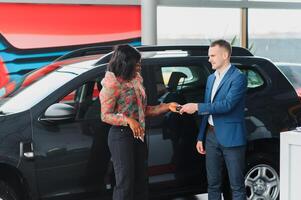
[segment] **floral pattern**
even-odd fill
[[[114,73],[110,72],[106,72],[105,76],[101,83],[102,85],[102,89],[99,95],[101,104],[101,120],[112,125],[127,126],[126,117],[130,117],[137,120],[141,125],[141,126],[145,128],[145,112],[147,107],[146,96],[145,91],[143,85],[143,80],[140,74],[130,81],[126,81],[118,77],[115,77]]]

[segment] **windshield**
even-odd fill
[[[0,99],[2,103],[8,99],[9,98],[17,94],[30,85],[44,77],[46,75],[59,68],[60,66],[61,68],[60,63],[55,63],[33,71],[28,73],[22,77],[11,82],[10,82],[0,89]]]
[[[17,93],[14,93],[14,95],[10,96],[10,99],[0,106],[0,110],[4,113],[12,113],[24,111],[30,108],[53,92],[54,91],[78,75],[72,71],[63,71],[63,69],[60,69],[49,74],[32,83],[32,84],[26,87],[21,91]]]
[[[98,55],[89,55],[77,58],[72,58],[65,60],[56,62],[43,67],[30,72],[26,74],[22,77],[11,82],[10,82],[1,88],[0,89],[0,106],[4,102],[9,98],[16,95],[30,85],[44,77],[46,75],[64,66],[72,64],[79,64],[86,61],[92,63],[87,64],[91,64],[95,62],[94,60],[99,58],[102,55],[96,54]]]

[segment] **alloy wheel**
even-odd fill
[[[250,200],[276,200],[278,197],[280,188],[280,184],[279,177],[276,171],[271,166],[264,164],[260,164],[255,166],[249,170],[245,177],[245,183],[247,194],[247,199]]]

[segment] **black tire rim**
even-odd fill
[[[260,164],[255,166],[249,170],[245,177],[245,183],[247,194],[247,199],[250,200],[276,200],[278,197],[280,189],[280,185],[279,176],[277,172],[271,166],[264,164]]]

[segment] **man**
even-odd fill
[[[206,154],[206,166],[208,185],[208,194],[209,200],[221,200],[222,170],[223,162],[225,162],[229,177],[232,193],[232,200],[246,200],[246,195],[244,181],[245,147],[246,143],[246,131],[244,118],[245,98],[247,87],[247,81],[245,75],[240,72],[236,67],[230,64],[230,58],[232,50],[231,46],[226,40],[217,40],[211,43],[208,53],[209,61],[212,65],[212,69],[216,71],[208,77],[205,95],[204,103],[189,103],[182,106],[180,113],[187,113],[191,114],[197,111],[199,115],[203,116],[198,136],[198,140],[196,145],[197,151],[201,154]]]

